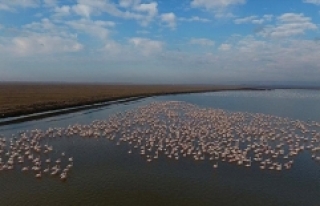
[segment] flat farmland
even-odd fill
[[[234,90],[251,89],[237,86],[216,86],[182,85],[102,85],[67,84],[32,84],[28,83],[24,84],[20,83],[15,84],[0,84],[0,118],[13,117],[59,109],[63,109],[78,106],[104,102],[132,97],[145,97],[157,95],[173,94],[186,93],[205,92],[225,90]]]

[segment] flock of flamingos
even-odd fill
[[[66,180],[73,165],[73,157],[68,157],[62,152],[60,157],[55,159],[51,157],[53,147],[45,143],[48,138],[70,138],[74,137],[93,138],[105,138],[117,145],[127,144],[129,154],[141,154],[148,163],[162,157],[171,158],[177,160],[181,158],[189,158],[195,161],[206,161],[212,165],[215,170],[222,161],[246,167],[258,167],[262,170],[273,170],[278,171],[291,169],[294,164],[295,158],[300,152],[308,152],[313,160],[320,163],[320,122],[307,122],[269,115],[255,113],[235,112],[209,108],[202,108],[185,102],[171,101],[164,102],[156,102],[114,115],[105,120],[97,120],[88,125],[75,124],[64,128],[50,128],[45,131],[37,130],[20,132],[9,137],[0,137],[0,170],[13,170],[32,174],[37,178],[56,176],[62,180]]]

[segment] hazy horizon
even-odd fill
[[[0,85],[21,84],[28,84],[51,85],[69,85],[67,84],[74,85],[161,85],[170,85],[177,86],[181,85],[192,86],[247,86],[258,87],[260,86],[264,88],[320,88],[320,82],[266,82],[254,81],[240,82],[232,81],[222,82],[200,83],[162,83],[140,82],[100,82],[80,81],[0,81]]]
[[[320,0],[299,0],[285,1],[276,4],[272,1],[232,0],[200,0],[178,1],[140,0],[20,0],[11,1],[0,0],[0,72],[0,82],[65,82],[155,84],[219,84],[298,85],[319,86],[320,78]]]

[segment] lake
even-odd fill
[[[23,173],[20,166],[15,167],[12,171],[0,171],[0,205],[165,205],[306,205],[315,206],[320,205],[320,164],[313,160],[309,151],[304,150],[297,155],[293,167],[289,170],[276,171],[266,170],[259,170],[259,163],[253,162],[251,167],[243,167],[227,162],[219,161],[219,167],[214,170],[209,160],[197,161],[188,157],[177,160],[161,156],[152,162],[148,162],[138,153],[128,154],[129,144],[116,145],[116,141],[111,141],[105,138],[87,138],[76,135],[72,137],[67,137],[44,139],[42,144],[52,145],[54,149],[50,155],[52,159],[58,159],[63,152],[69,157],[73,157],[73,166],[66,181],[60,181],[59,177],[44,176],[36,179],[31,171]],[[50,128],[65,128],[73,124],[88,125],[97,120],[103,120],[120,113],[149,105],[154,102],[180,101],[193,105],[200,109],[213,109],[229,113],[258,114],[270,115],[291,120],[298,120],[308,123],[320,122],[320,90],[272,90],[270,91],[230,91],[207,93],[172,95],[146,98],[137,101],[114,105],[33,121],[0,127],[0,133],[9,141],[10,137],[18,132],[37,129],[46,130]],[[318,133],[320,130],[316,127]]]

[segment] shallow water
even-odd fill
[[[312,161],[308,152],[304,152],[297,157],[294,167],[290,170],[278,172],[266,170],[260,170],[255,167],[246,168],[222,162],[217,170],[213,170],[208,161],[197,162],[189,158],[177,161],[161,157],[156,161],[148,163],[138,154],[127,154],[127,145],[116,146],[116,143],[105,139],[92,139],[77,137],[70,138],[66,137],[59,139],[50,139],[47,143],[54,146],[56,156],[65,151],[67,155],[74,157],[74,167],[66,182],[62,182],[55,177],[37,179],[30,173],[25,174],[18,171],[0,171],[0,205],[162,205],[303,205],[320,205],[320,165]],[[320,91],[304,90],[275,90],[271,91],[245,91],[174,95],[148,98],[143,100],[96,109],[13,125],[0,127],[0,133],[9,136],[21,130],[44,129],[51,127],[65,127],[74,123],[88,124],[97,119],[104,119],[117,112],[121,112],[157,101],[183,101],[207,108],[218,108],[230,111],[236,111],[268,114],[306,121],[315,121],[320,122]]]

